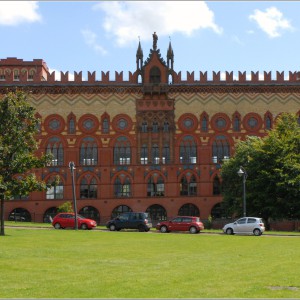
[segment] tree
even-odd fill
[[[64,203],[58,207],[58,212],[74,212],[72,205],[72,202],[69,201]]]
[[[32,170],[46,166],[51,160],[51,155],[41,155],[39,158],[35,153],[37,149],[37,142],[35,137],[38,132],[38,119],[34,117],[35,112],[34,108],[29,105],[27,94],[21,91],[7,93],[0,101],[0,189],[1,211],[1,226],[0,235],[5,235],[4,230],[4,206],[5,200],[9,200],[16,195],[26,195],[30,192],[35,191],[41,191],[47,188],[46,183],[36,177]],[[56,181],[52,183],[55,185]]]
[[[246,169],[248,177],[246,182],[247,208],[247,214],[252,215],[261,216],[266,222],[268,226],[269,219],[290,218],[300,218],[300,128],[295,115],[287,113],[282,113],[276,122],[275,128],[269,132],[267,136],[263,138],[255,137],[248,137],[246,141],[242,141],[237,144],[235,155],[229,161],[225,162],[222,168],[223,190],[224,199],[223,206],[228,211],[234,214],[240,215],[242,207],[242,181],[237,175],[240,165]]]

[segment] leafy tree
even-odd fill
[[[235,156],[225,163],[222,169],[223,188],[224,200],[222,206],[232,214],[241,215],[242,207],[242,179],[237,176],[237,172],[242,165],[246,170],[248,176],[246,181],[247,211],[247,215],[253,215],[260,216],[265,219],[267,226],[270,219],[289,218],[300,218],[300,129],[296,115],[285,113],[279,117],[273,130],[264,138],[254,137],[248,137],[246,141],[242,141],[237,144]]]
[[[7,93],[0,101],[0,188],[1,210],[1,228],[0,235],[5,235],[4,230],[4,206],[5,200],[9,200],[16,195],[26,195],[30,192],[38,190],[41,191],[47,188],[46,183],[36,177],[32,170],[38,168],[45,167],[51,160],[51,155],[36,156],[37,144],[35,137],[38,131],[38,119],[34,117],[35,112],[34,108],[29,105],[27,94],[21,91]],[[51,184],[55,185],[56,181]]]
[[[73,212],[72,202],[69,201],[64,203],[58,207],[58,212]]]

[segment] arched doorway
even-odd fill
[[[82,208],[81,208],[79,212],[79,214],[85,217],[96,221],[98,225],[99,223],[100,225],[100,215],[99,211],[95,208],[91,206],[86,206]]]
[[[52,207],[48,209],[47,209],[44,214],[43,218],[43,222],[46,223],[51,223],[53,219],[57,213],[57,207]]]
[[[200,217],[200,213],[199,209],[196,205],[189,203],[185,204],[179,209],[178,215],[181,216],[195,216]]]
[[[111,219],[112,217],[112,219],[117,217],[118,216],[122,213],[128,212],[132,212],[132,210],[129,206],[123,205],[119,205],[121,206],[117,206],[112,212]]]
[[[163,221],[167,220],[167,213],[164,207],[160,205],[156,204],[149,206],[146,211],[149,215],[152,221],[153,226],[155,226],[159,221]]]
[[[27,222],[31,222],[31,215],[28,210],[27,210],[23,208],[15,208],[9,215],[8,220],[13,221]]]

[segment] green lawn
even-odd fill
[[[94,230],[88,231],[6,228],[6,236],[0,238],[0,298],[300,298],[300,237],[266,236],[257,237],[251,236],[232,236],[213,234],[171,234],[128,232],[114,232]]]

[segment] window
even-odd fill
[[[161,72],[159,68],[157,67],[153,67],[152,69],[151,67],[150,74],[150,83],[159,84],[161,81]]]
[[[246,222],[246,218],[241,218],[243,219],[240,219],[236,222],[239,224],[245,224]]]
[[[74,134],[76,131],[75,125],[75,121],[72,117],[69,121],[68,131],[70,134]]]
[[[52,186],[49,188],[47,188],[46,195],[46,199],[63,199],[63,195],[64,187],[62,183],[61,182],[56,186]],[[50,183],[51,183],[52,179],[51,180],[47,182]]]
[[[4,81],[5,79],[5,71],[4,70],[0,70],[0,81]]]
[[[64,153],[62,143],[59,138],[55,137],[54,137],[50,139],[47,145],[46,152],[48,154],[52,154],[53,157],[52,158],[51,165],[54,166],[62,166],[64,162]]]
[[[266,130],[270,130],[272,127],[272,122],[270,117],[268,115],[265,120],[265,126]]]
[[[160,163],[160,159],[159,148],[157,144],[154,144],[152,147],[151,151],[152,157],[151,156],[152,160],[152,164],[158,164]]]
[[[116,142],[114,148],[114,164],[119,165],[129,165],[131,162],[131,150],[130,143],[126,137],[119,137]]]
[[[164,124],[163,128],[163,132],[166,132],[164,133],[169,132],[169,125],[168,121],[165,121]]]
[[[158,133],[158,122],[154,121],[156,122],[153,122],[152,128],[152,132],[154,133]]]
[[[148,148],[146,144],[143,144],[141,148],[141,164],[145,165],[146,164],[148,163]]]
[[[19,81],[20,77],[19,72],[19,70],[14,70],[14,79],[12,80],[17,81]]]
[[[196,145],[194,141],[193,137],[189,136],[185,136],[187,137],[184,137],[180,144],[180,163],[190,164],[194,164],[197,163],[197,150]]]
[[[184,205],[179,209],[179,211],[178,215],[185,216],[200,216],[200,212],[197,206],[196,206],[193,204],[189,203]]]
[[[109,122],[107,118],[105,118],[102,123],[102,129],[103,133],[109,133]]]
[[[34,75],[35,75],[35,71],[34,70],[30,70],[28,76],[28,81],[33,81]]]
[[[97,145],[94,139],[95,138],[87,137],[85,138],[84,138],[81,144],[80,151],[80,164],[83,165],[97,165],[97,161],[98,153]]]
[[[147,208],[146,212],[149,214],[152,221],[163,221],[167,220],[167,213],[165,209],[165,208],[160,205],[156,204],[154,204]]]
[[[111,217],[112,219],[120,215],[121,214],[128,212],[132,212],[132,209],[129,207],[125,205],[121,205],[117,207],[113,210]]]
[[[181,178],[180,185],[180,195],[183,196],[193,196],[197,195],[197,184],[195,176],[193,174],[188,180],[186,176],[185,175]]]
[[[144,133],[146,133],[148,129],[147,127],[147,123],[145,120],[142,124],[141,132],[142,131]]]
[[[114,186],[114,193],[116,197],[127,197],[131,196],[131,184],[130,179],[126,176],[122,174],[115,179]]]
[[[207,124],[207,118],[204,116],[201,121],[201,131],[206,132],[207,132],[208,129]]]
[[[162,161],[163,164],[169,164],[170,162],[170,148],[168,144],[165,144],[163,148],[163,152]]]
[[[164,196],[165,194],[164,180],[163,179],[161,176],[158,177],[154,175],[149,178],[147,188],[147,195],[148,197],[155,196]]]
[[[234,119],[233,125],[233,129],[235,132],[239,132],[240,130],[240,120],[238,116],[235,116]]]
[[[215,177],[213,181],[213,195],[220,195],[221,193],[221,185],[220,180],[218,176],[215,176]]]
[[[213,143],[212,148],[212,159],[213,163],[220,163],[225,159],[229,159],[230,157],[230,147],[228,142],[225,136],[217,136]]]
[[[97,198],[97,182],[95,178],[88,179],[90,178],[87,177],[85,177],[81,180],[80,185],[80,199],[93,199]]]

